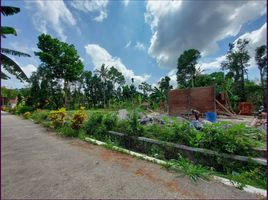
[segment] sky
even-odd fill
[[[240,38],[249,40],[248,50],[251,57],[249,63],[248,76],[250,80],[259,81],[259,72],[254,59],[255,48],[266,43],[266,33],[267,29],[266,16],[266,1],[258,0],[227,0],[223,1],[201,0],[196,1],[184,0],[173,1],[109,0],[96,1],[82,0],[2,0],[2,5],[15,6],[21,9],[20,13],[12,16],[1,16],[1,22],[3,26],[13,26],[17,31],[18,35],[1,38],[2,47],[8,48],[28,53],[32,57],[12,57],[22,68],[28,77],[39,67],[40,61],[33,53],[38,50],[36,45],[40,34],[45,33],[75,46],[84,65],[84,69],[93,71],[99,68],[104,64],[109,67],[114,66],[125,75],[127,83],[131,83],[131,78],[135,78],[133,82],[137,85],[144,81],[154,85],[163,77],[167,75],[171,78],[171,84],[176,87],[177,58],[186,50],[191,48],[198,49],[201,53],[201,57],[198,62],[198,67],[204,70],[204,74],[220,70],[220,64],[225,58],[228,48],[228,44],[236,41]],[[11,76],[10,80],[2,80],[1,84],[9,88],[19,88],[28,86]]]

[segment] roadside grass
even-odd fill
[[[134,121],[127,121],[121,124],[121,121],[113,120],[115,109],[95,109],[93,110],[85,110],[88,116],[87,120],[79,130],[72,129],[70,125],[71,123],[72,117],[75,111],[67,111],[68,117],[63,126],[59,127],[55,129],[58,134],[62,136],[72,137],[76,137],[86,141],[86,137],[90,136],[92,138],[105,142],[104,147],[123,153],[129,154],[130,151],[125,149],[123,150],[119,142],[110,138],[105,136],[104,132],[111,129],[120,129],[120,127],[116,127],[123,125],[121,129],[129,132],[129,129],[139,130],[142,135],[144,130],[137,122],[137,119],[133,117],[129,119]],[[160,165],[179,174],[188,176],[192,181],[196,181],[199,179],[209,180],[210,175],[215,175],[232,180],[238,184],[240,189],[246,185],[251,185],[259,188],[266,189],[266,173],[263,173],[263,169],[254,168],[242,170],[230,169],[229,173],[222,173],[201,165],[195,164],[189,160],[179,155],[177,159],[169,160],[165,160],[162,151],[156,148],[148,150],[145,154],[168,162]],[[199,132],[194,131],[187,135],[189,130],[188,126],[181,124],[175,124],[173,127],[153,126],[146,128],[145,133],[146,132],[145,136],[157,137],[154,139],[171,140],[189,140],[189,136],[193,134],[193,139],[204,143],[205,135],[199,135]],[[47,127],[51,127],[52,124],[48,117],[50,111],[46,110],[36,110],[29,117],[30,119]],[[237,126],[231,130],[234,136],[245,129],[243,126]],[[211,144],[221,144],[220,138],[218,135],[216,138],[212,138]],[[209,127],[207,134],[212,132],[214,134],[218,132],[217,127]],[[255,140],[258,146],[264,145],[262,135],[261,136],[261,140]],[[224,139],[228,142],[229,148],[234,148],[234,143],[229,143],[228,137]],[[94,119],[96,122],[89,126],[88,122]],[[157,135],[153,135],[147,131],[152,131],[159,134]],[[94,134],[89,134],[87,130],[92,130]],[[143,157],[135,155],[134,156],[140,159],[144,159]],[[101,121],[98,122],[98,117],[103,116]],[[181,134],[174,134],[173,130]],[[248,135],[253,135],[250,131]],[[182,137],[187,136],[186,139]],[[152,162],[156,162],[153,159]]]

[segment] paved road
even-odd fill
[[[2,114],[2,133],[1,138],[2,142],[1,146],[2,154],[2,178],[1,182],[2,194],[2,198],[30,198],[34,199],[41,198],[161,198],[159,199],[168,198],[234,198],[245,199],[259,198],[257,196],[217,182],[213,181],[208,182],[204,181],[192,182],[186,177],[177,177],[177,175],[162,168],[158,165],[122,154],[108,150],[102,147],[93,145],[76,139],[63,138],[55,135],[55,133],[49,132],[44,128],[27,120],[23,120],[16,116],[6,114]]]

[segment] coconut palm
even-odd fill
[[[9,57],[6,55],[21,56],[30,57],[30,55],[25,53],[14,50],[9,49],[5,48],[1,48],[1,54],[0,52],[1,58],[1,66],[8,72],[13,75],[21,81],[29,81],[28,77],[26,75],[19,65]],[[16,7],[6,6],[1,6],[1,13],[5,16],[13,15],[21,11],[20,10],[20,9]],[[16,36],[17,34],[16,30],[12,27],[5,26],[1,26],[1,36],[6,39],[6,35],[11,34]],[[9,79],[10,77],[3,72],[1,70],[1,79]]]
[[[109,72],[108,67],[105,67],[105,64],[103,64],[100,69],[96,69],[95,71],[103,81],[104,82],[103,93],[103,100],[104,106],[105,108],[106,96],[106,85],[107,85],[106,83],[109,75],[108,72]]]

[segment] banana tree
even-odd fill
[[[0,52],[1,58],[1,66],[9,73],[13,75],[18,79],[21,81],[25,81],[29,82],[29,79],[19,65],[9,57],[7,55],[19,56],[30,57],[30,55],[22,52],[5,48],[1,48],[1,54]],[[13,15],[21,11],[20,10],[20,9],[16,7],[6,6],[1,6],[1,12],[4,16],[8,16]],[[1,36],[6,39],[6,35],[7,35],[11,34],[16,36],[17,34],[16,30],[12,27],[5,26],[1,26]],[[6,80],[11,78],[5,73],[1,70],[1,79],[2,79]]]

